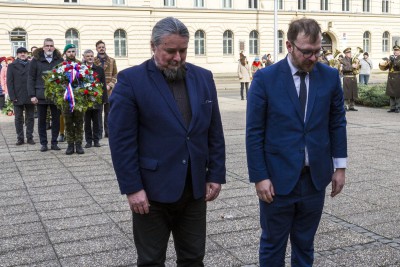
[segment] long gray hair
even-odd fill
[[[189,38],[190,35],[188,30],[186,26],[179,20],[173,17],[166,17],[155,24],[152,31],[151,42],[154,46],[158,46],[161,42],[162,38],[168,35],[176,34],[180,36]]]

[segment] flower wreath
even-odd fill
[[[70,61],[64,61],[52,69],[52,71],[48,72],[44,78],[45,82],[45,97],[53,102],[60,110],[64,111],[68,110],[72,113],[75,109],[84,113],[88,108],[92,108],[96,104],[101,104],[102,102],[103,85],[100,81],[96,72],[92,68],[78,62]]]

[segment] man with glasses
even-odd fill
[[[54,41],[50,38],[45,38],[43,47],[33,51],[33,58],[30,64],[30,69],[28,75],[28,91],[31,98],[31,102],[34,104],[38,104],[37,108],[38,110],[38,130],[41,147],[40,151],[44,152],[48,150],[48,145],[46,129],[46,122],[47,108],[50,107],[51,113],[51,150],[59,150],[57,138],[59,133],[60,123],[60,113],[55,104],[45,98],[44,91],[45,93],[45,88],[43,76],[46,75],[46,72],[52,70],[55,66],[63,61],[61,54],[54,46]]]
[[[337,70],[318,62],[321,52],[321,29],[318,23],[312,19],[303,18],[291,22],[288,29],[286,47],[289,52],[286,58],[255,73],[249,92],[247,106],[246,143],[249,177],[255,185],[260,207],[260,223],[262,229],[259,252],[260,266],[285,266],[285,253],[289,235],[291,244],[291,266],[312,266],[314,258],[314,237],[319,224],[324,204],[326,186],[332,181],[331,198],[340,193],[344,185],[347,153],[346,122],[340,78]]]

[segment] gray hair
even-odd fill
[[[53,42],[54,43],[53,39],[51,38],[48,38],[44,39],[44,40],[43,44],[47,42]]]
[[[84,56],[89,53],[90,53],[94,54],[93,50],[89,49],[86,49],[83,53]]]
[[[169,35],[176,34],[180,36],[189,38],[190,35],[188,30],[186,26],[179,20],[173,17],[167,17],[157,22],[152,31],[151,42],[153,45],[157,46],[161,43],[161,39],[166,36]]]

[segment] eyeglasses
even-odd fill
[[[311,58],[313,55],[318,58],[319,56],[320,58],[323,54],[323,49],[315,50],[316,51],[308,50],[304,50],[300,49],[293,41],[292,45],[298,49],[296,50],[298,50],[302,53],[304,58],[307,59]]]

